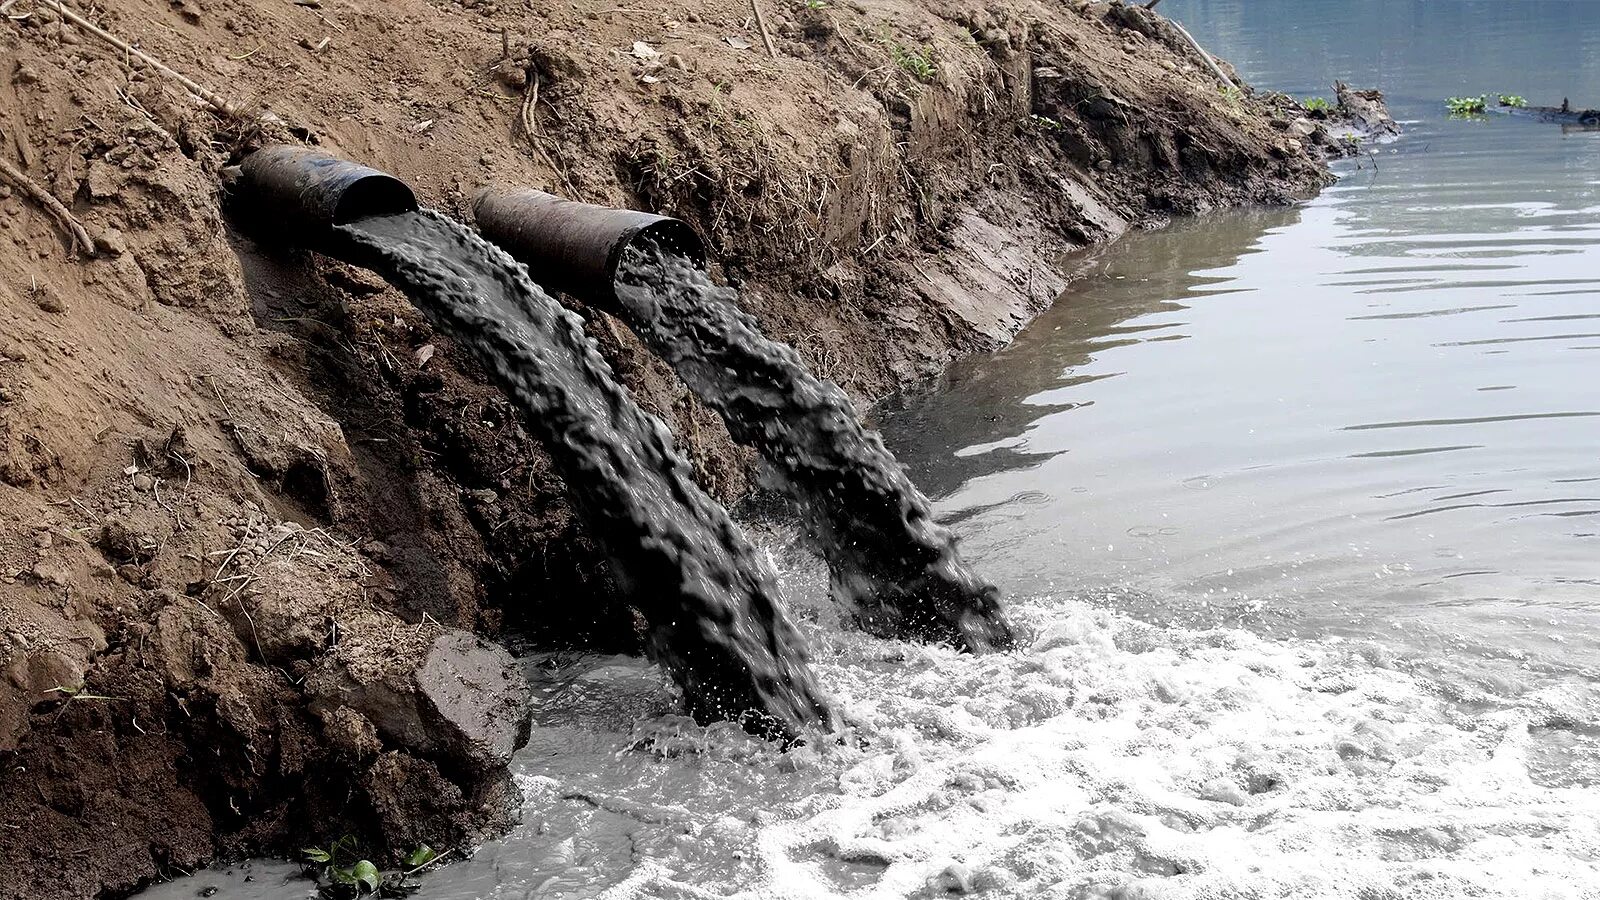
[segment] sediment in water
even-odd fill
[[[543,439],[592,527],[612,556],[631,600],[650,623],[650,649],[680,684],[688,710],[699,720],[735,720],[758,732],[790,735],[827,717],[821,694],[807,669],[803,642],[788,620],[773,576],[722,508],[698,487],[664,424],[643,412],[617,383],[609,367],[583,332],[580,319],[534,285],[523,265],[461,225],[436,212],[423,211],[365,219],[338,229],[351,251],[347,256],[375,269],[403,288],[436,324],[450,332],[504,388],[524,413],[529,430]]]
[[[1014,637],[999,603],[998,589],[977,577],[958,554],[952,534],[936,522],[929,503],[877,435],[863,426],[850,400],[836,384],[815,377],[792,347],[765,337],[755,320],[739,308],[734,290],[718,286],[688,260],[645,242],[628,247],[618,273],[617,295],[630,323],[649,347],[666,360],[696,395],[721,415],[735,441],[758,449],[782,488],[797,501],[813,543],[829,563],[835,597],[846,603],[864,629],[881,636],[941,640],[973,651],[1009,647]]]

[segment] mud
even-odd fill
[[[110,897],[221,855],[285,853],[350,832],[384,862],[423,842],[449,848],[504,827],[513,797],[496,749],[517,734],[479,741],[451,731],[417,679],[445,635],[521,636],[538,644],[639,652],[644,639],[595,539],[579,525],[553,463],[475,361],[379,279],[336,261],[266,250],[232,230],[222,211],[221,170],[262,139],[302,138],[405,177],[425,203],[459,215],[473,190],[489,182],[525,184],[594,202],[652,208],[685,218],[704,236],[746,312],[859,402],[1009,337],[1072,276],[1064,253],[1182,213],[1303,196],[1327,182],[1325,128],[1302,129],[1285,98],[1225,91],[1156,15],[1123,5],[893,1],[768,5],[778,59],[765,57],[743,2],[557,5],[411,0],[375,5],[134,0],[80,11],[248,113],[270,106],[277,124],[215,113],[175,82],[28,0],[17,0],[0,23],[0,156],[73,214],[96,244],[91,257],[22,188],[0,181],[0,796],[0,898]],[[587,330],[643,407],[671,425],[707,493],[726,501],[748,492],[750,458],[661,362],[606,315],[586,310]]]

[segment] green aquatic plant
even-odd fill
[[[1499,106],[1519,108],[1528,106],[1525,98],[1519,95],[1515,95],[1499,94],[1498,98]]]
[[[1320,97],[1310,97],[1304,99],[1301,103],[1302,108],[1308,112],[1326,112],[1331,110],[1333,106],[1327,99]]]
[[[1474,97],[1450,97],[1445,102],[1447,107],[1453,117],[1472,117],[1482,115],[1487,111],[1487,98],[1485,94]]]
[[[337,898],[346,898],[377,894],[382,880],[376,865],[369,860],[362,858],[355,837],[345,834],[325,847],[309,847],[302,850],[309,873],[315,877],[325,895]]]
[[[425,844],[418,847],[404,858],[405,869],[384,873],[369,859],[364,858],[354,837],[346,834],[325,847],[311,847],[302,849],[307,873],[317,880],[320,894],[328,900],[357,900],[364,897],[389,898],[405,897],[416,891],[416,885],[408,881],[412,875],[438,860],[440,855]]]

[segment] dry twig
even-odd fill
[[[94,242],[81,222],[56,198],[5,159],[0,158],[0,177],[11,183],[24,194],[51,214],[69,235],[73,252],[81,252],[87,256],[95,256]]]
[[[1169,19],[1171,23],[1197,53],[1213,74],[1230,90],[1238,90],[1237,86],[1222,70],[1213,58],[1180,23]]]
[[[760,5],[760,0],[749,0],[765,47],[771,58],[777,59],[777,53]]]

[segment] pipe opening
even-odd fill
[[[240,176],[232,189],[246,220],[260,232],[276,228],[295,242],[316,244],[329,237],[334,228],[375,216],[399,214],[418,210],[418,203],[410,187],[394,176],[317,150],[291,145],[272,145],[246,156],[240,166]]]
[[[359,177],[340,193],[332,217],[332,225],[342,225],[374,216],[397,214],[417,210],[418,204],[410,187],[396,178],[380,171]]]

